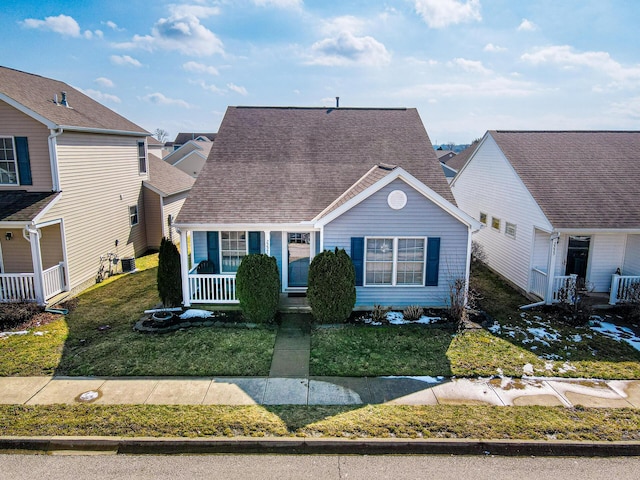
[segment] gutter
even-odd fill
[[[76,132],[106,134],[121,135],[131,136],[146,137],[153,135],[148,132],[140,132],[121,130],[102,129],[98,128],[90,127],[82,127],[66,125],[59,125],[58,128]]]

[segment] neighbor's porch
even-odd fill
[[[631,300],[636,288],[640,288],[640,234],[603,233],[574,235],[561,233],[549,234],[536,229],[533,254],[533,264],[529,277],[529,292],[540,298],[549,304],[567,300],[566,295],[568,291],[575,291],[598,294],[608,297],[608,303],[613,305]]]
[[[25,228],[16,228],[15,224],[4,228],[0,227],[0,302],[35,302],[46,305],[47,300],[66,290],[68,283],[62,243],[62,227],[60,221],[35,227],[28,224]]]

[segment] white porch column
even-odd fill
[[[42,305],[45,303],[45,299],[43,277],[43,271],[40,242],[40,231],[34,227],[26,226],[24,230],[26,239],[30,242],[31,251],[34,274],[34,287],[36,300],[38,304]]]
[[[189,277],[188,279],[189,271],[189,258],[188,251],[190,246],[193,251],[193,245],[188,245],[187,232],[184,230],[180,230],[180,246],[181,244],[180,252],[181,266],[182,286],[183,304],[186,308],[190,306]],[[192,238],[191,234],[190,238]]]
[[[264,252],[265,254],[270,256],[271,255],[270,244],[270,237],[271,231],[265,229],[264,234]]]
[[[550,242],[547,269],[547,285],[545,298],[543,299],[547,305],[551,305],[553,302],[553,287],[555,279],[555,269],[558,243],[560,235],[557,233],[553,233],[550,238]]]

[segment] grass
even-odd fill
[[[530,302],[487,269],[478,264],[473,266],[472,286],[480,293],[479,307],[497,322],[492,333],[484,329],[466,331],[458,335],[453,329],[413,326],[391,327],[352,326],[341,329],[322,329],[313,332],[310,369],[312,375],[326,376],[431,375],[468,377],[502,375],[517,377],[525,375],[614,379],[640,379],[640,352],[626,343],[613,340],[591,330],[588,326],[575,327],[558,319],[557,310],[523,311],[518,308]],[[608,320],[625,324],[625,319],[608,314]],[[549,338],[541,338],[533,333],[542,330],[549,334]]]
[[[372,405],[360,407],[336,406],[277,406],[272,407],[248,406],[73,405],[46,405],[42,406],[0,405],[0,436],[48,436],[52,435],[150,437],[293,437],[402,438],[513,439],[536,440],[613,441],[640,440],[640,411],[635,409],[618,409],[546,407],[509,407],[440,405],[436,406],[406,406]]]
[[[77,376],[177,375],[192,376],[231,375],[268,375],[275,339],[275,331],[267,328],[245,329],[232,329],[195,328],[162,335],[145,335],[133,331],[132,326],[141,316],[143,311],[157,304],[159,300],[156,287],[157,254],[137,259],[138,272],[129,275],[113,277],[80,295],[77,307],[66,316],[35,330],[43,332],[42,336],[33,335],[13,336],[0,341],[0,375],[49,375],[53,374]]]

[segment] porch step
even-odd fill
[[[305,295],[304,297],[298,296],[292,297],[285,293],[280,295],[280,298],[278,310],[285,313],[310,313],[311,309],[308,303],[308,300]]]

